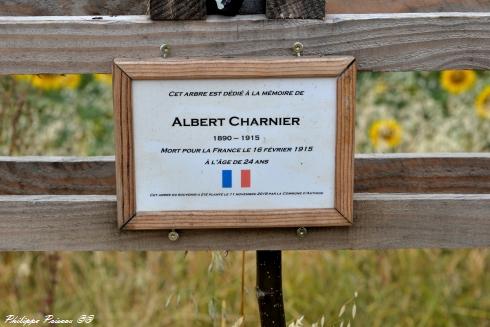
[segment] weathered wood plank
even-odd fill
[[[453,193],[490,194],[490,153],[469,153],[459,154],[451,153],[449,154],[357,154],[355,162],[355,193]],[[34,195],[38,194],[65,195],[75,194],[86,195],[90,194],[107,195],[116,195],[114,157],[0,157],[0,195]]]
[[[490,2],[486,0],[392,0],[388,1],[384,0],[327,0],[327,13],[347,13],[351,14],[362,13],[405,13],[428,12],[488,12],[490,9]]]
[[[355,192],[372,193],[470,193],[477,194],[490,193],[490,153],[464,153],[430,154],[415,153],[411,154],[364,154],[356,156],[355,167]]]
[[[490,69],[490,13],[448,13],[443,14],[351,15],[327,15],[327,20],[267,20],[262,16],[210,17],[205,21],[165,22],[154,22],[143,16],[104,17],[95,21],[89,17],[0,17],[0,74],[33,73],[110,72],[113,58],[150,58],[159,56],[159,46],[164,42],[172,45],[172,56],[206,57],[259,55],[264,56],[290,56],[292,43],[299,40],[305,45],[305,55],[353,55],[357,60],[359,69],[375,71],[436,70],[449,68]]]
[[[147,13],[148,0],[44,0],[40,1],[28,0],[2,0],[0,4],[0,15],[5,16],[65,16],[92,15],[96,16],[101,15],[143,15]]]
[[[17,195],[51,194],[55,195],[68,194],[108,194],[112,195],[116,194],[115,179],[115,168],[114,157],[0,157],[0,195],[10,194]]]
[[[323,19],[325,16],[325,0],[266,0],[266,14],[267,18],[272,19],[288,19],[292,18],[297,19]]]
[[[206,18],[206,0],[149,0],[149,8],[151,19],[156,20],[201,20]]]
[[[181,238],[176,242],[170,242],[167,237],[168,231],[119,231],[116,225],[116,207],[115,196],[0,196],[0,250],[137,250],[201,250],[220,249],[227,250],[284,249],[375,249],[402,248],[447,248],[490,247],[490,195],[356,194],[355,198],[354,215],[355,224],[351,227],[321,228],[310,228],[305,239],[297,239],[296,229],[194,230],[179,231]]]
[[[25,0],[3,0],[0,4],[0,16],[68,16],[91,15],[143,15],[147,13],[147,0],[45,0],[41,1]],[[486,0],[393,0],[389,1],[383,0],[328,0],[326,6],[328,14],[349,13],[392,13],[425,12],[490,12],[490,2]],[[244,0],[239,14],[265,14],[265,0]]]

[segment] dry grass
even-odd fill
[[[339,320],[339,310],[357,292],[356,304],[357,314],[351,326],[490,326],[490,254],[488,250],[470,250],[329,251],[319,252],[285,252],[283,262],[285,307],[289,321],[303,317],[303,326],[309,326],[325,317],[325,326],[339,326],[342,319],[345,327],[351,318],[352,302],[347,303],[346,310]],[[241,252],[221,253],[195,252],[185,254],[181,252],[93,252],[89,253],[61,253],[54,302],[54,314],[63,317],[74,317],[84,313],[96,315],[96,326],[230,326],[239,319],[241,296]],[[45,253],[2,253],[0,270],[0,314],[41,315],[51,281]],[[255,297],[255,255],[249,251],[246,255],[245,278],[245,326],[258,325],[257,307]]]

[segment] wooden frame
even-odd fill
[[[114,102],[116,152],[116,173],[118,224],[120,228],[128,230],[155,229],[246,228],[271,227],[319,226],[343,226],[352,224],[353,208],[353,176],[355,97],[355,82],[356,70],[354,57],[296,58],[270,58],[234,59],[167,59],[139,60],[115,59],[113,67]],[[329,209],[203,211],[135,212],[135,184],[132,123],[132,100],[131,93],[133,80],[177,79],[211,79],[270,78],[273,77],[289,78],[328,77],[337,77],[337,104],[335,176],[335,208]]]

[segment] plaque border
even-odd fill
[[[315,227],[338,226],[348,226],[353,223],[354,145],[356,79],[356,67],[355,58],[348,56],[330,56],[326,57],[305,57],[277,58],[273,57],[235,58],[202,58],[186,59],[182,58],[128,59],[115,59],[112,67],[116,157],[117,217],[118,227],[123,230],[194,229],[229,228]],[[132,112],[132,80],[236,79],[245,78],[282,78],[335,77],[337,81],[337,92],[335,182],[334,208],[321,209],[237,210],[168,211],[148,212],[135,212],[135,184]]]

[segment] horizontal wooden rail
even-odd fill
[[[0,15],[11,16],[40,16],[83,15],[144,15],[147,11],[147,0],[74,0],[45,0],[41,1],[29,0],[2,0],[0,7]],[[328,0],[326,7],[327,13],[384,13],[407,12],[451,12],[490,11],[490,5],[489,1],[474,0],[352,0]],[[244,0],[241,11],[242,14],[257,14],[264,13],[265,0]]]
[[[300,40],[305,46],[305,55],[347,54],[355,56],[361,70],[381,71],[436,70],[451,68],[490,69],[490,13],[476,13],[327,15],[326,20],[267,20],[261,15],[229,17],[210,17],[205,21],[167,22],[152,22],[146,16],[94,17],[0,17],[0,74],[41,73],[110,72],[112,60],[116,57],[159,57],[159,45],[165,42],[172,46],[172,56],[266,56],[277,55],[290,56],[292,43]]]
[[[147,0],[67,0],[45,0],[41,1],[31,0],[2,0],[0,7],[0,15],[9,16],[62,16],[85,15],[144,15],[147,11]]]
[[[334,13],[370,13],[423,12],[485,12],[490,11],[490,2],[479,0],[388,0],[338,0],[327,0],[327,12]]]
[[[355,168],[355,192],[372,193],[470,193],[477,194],[490,193],[490,153],[462,153],[460,154],[368,154],[356,155]],[[115,174],[114,157],[0,157],[0,195],[75,194],[84,195],[88,194],[109,195],[115,194]]]
[[[100,157],[59,157],[37,156],[35,157],[0,157],[0,195],[37,195],[41,194],[50,195],[85,195],[89,194],[96,195],[116,195],[115,174],[115,167],[114,156]]]
[[[370,154],[356,155],[355,168],[355,192],[376,193],[490,193],[490,153],[461,153],[433,154],[414,153],[410,154],[380,154],[376,155]]]
[[[281,249],[382,249],[405,248],[457,248],[490,246],[490,194],[480,195],[422,194],[356,194],[355,199],[353,227],[323,228],[309,228],[306,238],[298,239],[295,229],[197,230],[180,231],[180,239],[174,243],[168,240],[167,231],[119,231],[116,225],[116,207],[115,196],[0,196],[0,251],[13,250],[203,250],[216,249],[230,250]]]

